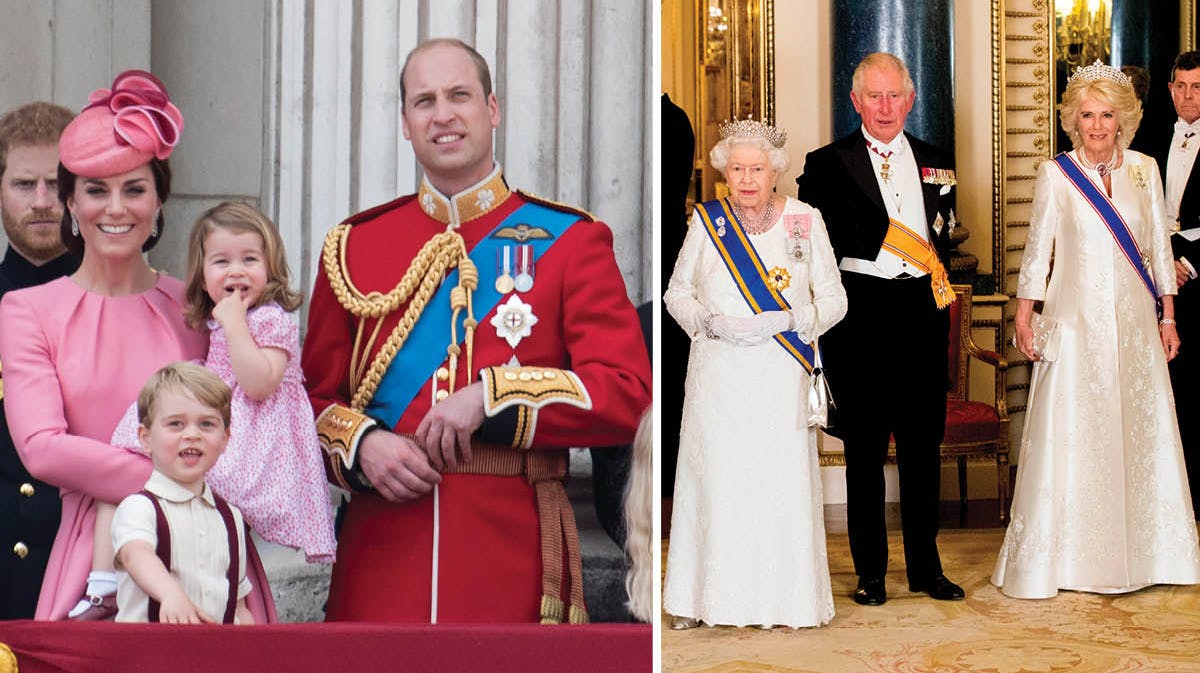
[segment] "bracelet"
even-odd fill
[[[1177,323],[1174,319],[1168,318],[1163,318],[1159,320],[1159,325],[1177,325]]]
[[[702,324],[706,337],[711,340],[715,340],[719,338],[711,329],[712,314],[711,313],[703,317]]]

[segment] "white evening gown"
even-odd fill
[[[1034,364],[1009,527],[991,580],[1006,595],[1019,598],[1047,598],[1062,588],[1110,594],[1131,591],[1152,584],[1200,584],[1200,555],[1167,366],[1159,335],[1154,300],[1098,215],[1052,161],[1042,162],[1037,178],[1029,232],[1019,279],[1018,297],[1045,301],[1043,315],[1060,325],[1061,351],[1057,361]],[[1125,163],[1112,174],[1112,201],[1137,241],[1160,293],[1175,294],[1174,271],[1162,201],[1163,190],[1156,162],[1144,155],[1126,150]],[[1095,170],[1083,169],[1103,193],[1103,183]],[[1053,253],[1053,271],[1046,286]]]
[[[815,430],[807,427],[807,373],[773,339],[751,347],[705,338],[702,320],[706,313],[746,316],[753,314],[736,287],[698,218],[694,214],[664,299],[668,311],[693,339],[686,382],[663,608],[672,615],[696,618],[710,625],[784,625],[796,628],[826,624],[835,614],[827,561]],[[806,342],[829,328],[846,314],[846,297],[827,234],[818,210],[789,198],[783,216],[807,214],[812,224],[803,262],[794,260],[785,247],[786,233],[782,218],[768,233],[749,237],[768,270],[780,265],[791,273],[790,286],[782,292],[793,307],[803,307],[797,331]]]

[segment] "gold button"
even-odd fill
[[[13,547],[13,551],[19,558],[24,559],[27,555],[29,551],[28,547],[25,543],[18,541]]]
[[[444,367],[439,367],[436,372],[436,376],[439,381],[447,381],[449,378],[449,372],[448,368]]]
[[[539,371],[536,371],[532,372],[532,379],[536,381],[541,381],[543,378],[543,373]]]
[[[544,373],[544,377],[547,379],[555,379],[557,375],[553,370],[546,370]]]
[[[528,372],[522,371],[517,377],[522,381],[529,381],[532,379],[532,375]]]
[[[516,373],[511,371],[506,371],[504,374],[504,378],[509,381],[515,381],[518,377]]]
[[[20,485],[19,490],[21,494],[27,497],[31,497],[35,494],[35,490],[32,484],[27,482]]]
[[[435,399],[438,401],[441,401],[447,398],[449,395],[448,391],[444,390],[438,390],[435,395]]]

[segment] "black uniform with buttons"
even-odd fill
[[[21,463],[8,430],[7,421],[0,407],[0,532],[0,619],[33,619],[47,561],[60,521],[61,503],[57,489],[33,478]],[[8,291],[38,285],[73,272],[79,262],[70,255],[64,255],[41,266],[35,266],[10,247],[0,263],[0,298]],[[0,396],[19,393],[0,389]],[[3,363],[0,363],[0,386],[2,382]]]

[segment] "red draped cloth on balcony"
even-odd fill
[[[402,671],[409,673],[429,671],[512,672],[528,673],[580,671],[626,673],[649,672],[652,667],[652,626],[643,624],[533,625],[450,625],[422,626],[360,623],[324,623],[247,626],[136,624],[14,621],[0,623],[0,643],[11,650],[21,673],[112,673],[211,671],[315,671]],[[0,646],[0,673],[16,670],[10,667],[11,656]]]

